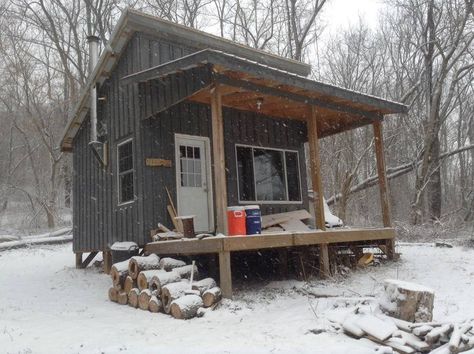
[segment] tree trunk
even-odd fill
[[[172,283],[167,285],[162,288],[161,298],[163,306],[165,313],[170,313],[171,303],[178,298],[185,295],[186,291],[190,290],[190,286],[189,282],[185,281],[180,281],[182,282]]]
[[[211,306],[219,301],[220,301],[221,297],[222,297],[221,290],[219,287],[214,287],[204,292],[202,296],[203,300],[203,304],[206,308]]]

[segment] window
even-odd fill
[[[202,187],[202,173],[201,152],[200,148],[195,146],[191,146],[179,145],[180,159],[180,169],[181,173],[180,178],[182,187]]]
[[[134,200],[134,174],[133,151],[133,143],[131,139],[121,143],[117,145],[117,151],[118,177],[118,196],[119,204],[126,203]]]
[[[272,202],[301,202],[301,197],[300,178],[299,171],[298,152],[294,151],[243,146],[236,145],[236,150],[238,177],[239,201]]]

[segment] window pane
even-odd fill
[[[133,168],[133,154],[132,141],[126,143],[119,146],[118,151],[118,163],[119,173],[125,171],[132,170]]]
[[[255,200],[254,179],[253,168],[252,149],[244,147],[237,147],[237,160],[238,174],[239,196],[240,200],[245,201],[251,201]]]
[[[198,147],[194,147],[194,158],[199,159],[200,157],[200,148]]]
[[[288,195],[288,201],[297,201],[301,200],[300,187],[300,181],[298,167],[298,154],[294,152],[286,152],[286,169],[287,173]]]
[[[281,201],[286,200],[286,192],[283,162],[283,154],[281,151],[258,149],[254,149],[254,172],[255,176],[257,200]]]
[[[131,172],[120,175],[120,194],[121,202],[125,202],[130,201],[134,199],[133,180],[133,172]]]
[[[189,146],[187,148],[187,157],[189,158],[193,158],[193,148]]]
[[[179,147],[180,153],[180,157],[185,157],[186,153],[186,151],[185,146],[180,145],[182,146]]]

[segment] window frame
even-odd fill
[[[135,160],[134,153],[135,149],[134,147],[133,136],[122,141],[116,145],[116,166],[117,188],[117,205],[122,206],[130,204],[135,202],[136,198],[135,193],[136,189],[135,182]],[[120,168],[119,151],[121,146],[126,144],[131,142],[132,146],[132,169],[124,171],[125,172],[120,172]],[[121,194],[122,188],[120,180],[121,175],[128,173],[132,173],[133,192],[133,199],[126,201],[121,201]]]
[[[237,191],[238,199],[239,204],[303,204],[303,196],[302,191],[303,187],[301,181],[302,181],[301,172],[299,151],[292,149],[275,148],[271,147],[259,146],[244,144],[235,144],[234,152],[235,154],[236,176]],[[285,200],[280,201],[276,200],[241,200],[240,196],[239,177],[239,172],[237,147],[252,148],[252,168],[254,168],[254,149],[279,151],[282,152],[284,165],[285,187],[286,198],[288,198],[288,177],[287,173],[286,152],[296,153],[297,159],[297,163],[299,186],[299,200],[295,201]],[[253,175],[254,188],[255,194],[255,199],[257,196],[257,188],[256,184],[255,173]]]

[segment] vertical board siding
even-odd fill
[[[149,240],[149,231],[160,222],[172,226],[166,207],[168,203],[165,185],[175,200],[176,192],[174,133],[211,137],[210,107],[205,105],[185,102],[169,106],[210,80],[209,71],[198,67],[193,73],[182,73],[174,77],[137,86],[131,85],[122,86],[119,78],[155,66],[191,53],[197,50],[138,32],[131,39],[110,76],[99,89],[99,97],[107,98],[101,105],[98,119],[104,121],[108,132],[108,166],[102,169],[88,146],[90,139],[90,122],[86,119],[74,140],[73,173],[73,203],[74,252],[85,252],[105,249],[116,241],[131,240],[143,245]],[[229,204],[238,205],[235,152],[235,143],[262,146],[298,149],[300,158],[301,188],[305,193],[306,185],[303,144],[306,139],[306,128],[304,123],[271,118],[247,112],[224,109],[224,124],[228,198]],[[134,137],[135,188],[136,202],[122,206],[118,206],[117,159],[116,150],[117,144],[130,137]],[[303,204],[261,205],[264,214],[308,207],[307,195],[303,192]],[[144,166],[147,156],[172,160],[172,168]],[[160,113],[152,116],[153,112],[168,108]]]
[[[144,97],[139,96],[137,88],[132,85],[123,86],[119,81],[122,77],[191,53],[197,50],[182,45],[141,33],[136,33],[129,42],[110,76],[99,89],[99,97],[106,97],[106,102],[100,104],[98,119],[104,121],[107,128],[108,157],[109,165],[103,169],[96,160],[88,145],[90,138],[90,122],[86,118],[73,143],[73,187],[74,199],[73,204],[74,252],[85,252],[105,249],[115,241],[132,240],[142,245],[149,240],[143,224],[145,210],[144,205],[148,203],[149,196],[143,190],[144,181],[157,176],[144,174],[149,172],[142,167],[144,165],[140,124],[145,111],[141,107],[145,106],[151,112],[151,105],[155,103]],[[117,181],[116,168],[117,164],[116,145],[128,137],[134,137],[135,171],[135,189],[137,197],[134,203],[118,207]],[[154,198],[155,208],[161,208],[161,203]],[[167,91],[168,97],[172,88],[168,87]],[[172,151],[167,149],[168,154]],[[161,213],[165,211],[166,205]]]
[[[141,142],[143,153],[143,160],[148,157],[168,159],[172,161],[172,167],[144,167],[143,179],[144,201],[144,231],[146,235],[160,222],[171,228],[172,222],[165,207],[168,203],[165,187],[168,187],[175,203],[176,199],[175,133],[211,137],[211,113],[208,105],[186,102],[174,106],[150,119],[143,120],[141,126],[142,137]],[[229,205],[238,205],[237,175],[235,153],[235,144],[246,144],[250,145],[298,150],[300,162],[301,185],[303,201],[298,204],[261,204],[262,214],[267,214],[295,210],[308,207],[306,175],[303,144],[307,140],[306,123],[272,118],[256,114],[224,108],[223,112],[224,126],[228,201]]]

